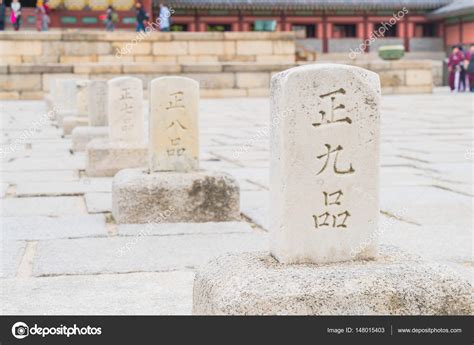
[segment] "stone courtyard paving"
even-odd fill
[[[2,314],[190,314],[192,306],[192,288],[195,269],[213,257],[226,252],[259,251],[267,249],[269,148],[265,128],[269,126],[269,103],[267,98],[243,99],[202,99],[200,103],[201,168],[227,171],[239,180],[241,191],[242,222],[191,224],[116,225],[111,218],[111,178],[89,178],[84,176],[85,153],[70,154],[71,139],[61,137],[61,130],[49,123],[32,133],[26,131],[47,112],[43,101],[1,101],[2,144],[1,187],[1,249],[0,310]],[[382,243],[399,246],[410,252],[448,264],[451,268],[472,277],[473,180],[473,135],[474,97],[468,94],[450,94],[445,88],[437,89],[433,95],[416,95],[384,96],[382,102],[381,133],[381,205],[380,228]],[[27,137],[25,143],[15,144],[15,138]]]

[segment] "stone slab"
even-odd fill
[[[84,178],[77,181],[55,182],[19,182],[16,189],[16,196],[19,197],[53,196],[75,196],[84,194],[87,192],[111,192],[112,188],[112,180],[109,178]]]
[[[0,214],[2,217],[21,216],[48,216],[55,217],[69,215],[76,215],[85,213],[84,201],[83,201],[82,197],[33,197],[29,198],[16,198],[0,199]]]
[[[64,135],[68,135],[72,134],[73,129],[80,126],[86,126],[90,123],[89,122],[88,118],[85,116],[68,116],[64,118],[63,117],[62,124]]]
[[[0,237],[0,246],[1,250],[0,255],[0,278],[14,277],[20,264],[22,258],[26,247],[26,242],[22,241],[8,241],[1,236]],[[2,298],[2,305],[4,300]],[[2,290],[0,287],[0,291]]]
[[[0,198],[4,198],[9,187],[9,184],[7,183],[3,183],[3,181],[0,185]],[[3,175],[2,177],[2,182],[3,180]]]
[[[252,222],[256,224],[262,228],[268,230],[269,228],[269,193],[266,189],[262,191],[241,191],[241,211],[244,215],[252,220]]]
[[[124,237],[46,240],[38,242],[35,262],[33,268],[34,276],[77,274],[117,273],[138,272],[169,271],[186,269],[190,270],[202,265],[214,257],[227,253],[261,251],[268,247],[267,235],[258,233],[247,233],[231,234],[225,234],[148,236]]]
[[[46,181],[44,182],[50,181],[54,179],[54,181],[77,181],[79,177],[78,176],[78,172],[74,170],[53,170],[49,171],[21,171],[9,172],[1,171],[1,180],[5,182],[16,183],[20,181],[37,182]]]
[[[148,150],[145,144],[140,144],[121,142],[111,142],[107,140],[95,139],[90,142],[86,147],[87,160],[86,161],[86,174],[89,176],[103,177],[105,176],[112,177],[119,171],[123,169],[135,168],[147,165]]]
[[[69,155],[63,155],[59,157],[51,157],[51,155],[43,157],[29,157],[27,156],[15,159],[1,165],[0,168],[2,172],[7,171],[14,171],[20,173],[30,170],[31,171],[40,171],[63,170],[84,169],[85,164],[85,160],[83,156],[75,155],[74,156],[67,154]]]
[[[87,126],[83,127],[77,127],[72,130],[72,150],[76,152],[81,151],[85,151],[88,143],[94,139],[104,139],[108,138],[109,134],[109,128],[106,126]]]
[[[75,276],[47,277],[28,279],[5,279],[1,281],[0,298],[2,302],[0,310],[1,315],[187,315],[191,314],[192,304],[192,288],[194,272],[181,272],[110,274]]]
[[[84,196],[88,213],[92,214],[95,213],[103,213],[112,211],[112,193],[86,193]]]
[[[82,215],[80,216],[50,217],[40,216],[24,217],[4,217],[0,218],[0,227],[2,230],[2,236],[8,240],[38,240],[62,238],[71,238],[92,237],[107,236],[107,231],[104,215]]]
[[[253,253],[229,254],[215,259],[200,269],[196,274],[193,297],[193,314],[198,315],[382,315],[469,315],[471,311],[471,299],[472,285],[469,279],[461,276],[445,265],[421,260],[408,256],[392,247],[383,249],[377,261],[349,261],[344,263],[287,265],[279,263],[267,253]]]
[[[193,172],[155,172],[150,174],[146,169],[126,169],[117,173],[113,180],[112,197],[112,213],[117,223],[122,223],[175,222],[205,222],[238,220],[240,216],[239,207],[239,187],[237,183],[230,175],[220,172],[197,171]]]
[[[204,223],[148,223],[143,225],[141,224],[118,224],[118,236],[135,236],[139,234],[151,236],[164,235],[174,235],[197,234],[211,234],[234,233],[251,233],[254,231],[249,223],[243,222],[208,222]]]

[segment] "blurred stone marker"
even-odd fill
[[[90,126],[108,126],[108,88],[107,81],[103,80],[92,80],[89,86],[89,92],[88,96],[89,102],[89,120]]]
[[[240,215],[239,188],[238,183],[228,174],[223,172],[199,170],[198,117],[199,84],[192,79],[181,77],[161,77],[151,81],[149,89],[150,112],[149,117],[148,168],[124,169],[114,176],[112,192],[112,213],[117,223],[136,224],[163,222],[201,222],[230,221],[239,219]]]
[[[107,81],[107,110],[109,127],[107,139],[94,139],[89,142],[86,147],[86,174],[89,176],[113,176],[122,169],[146,166],[148,151],[145,140],[143,105],[143,85],[140,79],[132,77],[119,77]],[[99,119],[93,115],[95,121],[104,121]]]
[[[87,90],[87,102],[89,126],[80,126],[73,129],[72,134],[72,148],[74,152],[83,151],[85,150],[88,143],[94,139],[101,138],[108,138],[109,134],[107,110],[108,105],[107,92],[107,80],[93,80],[95,81],[90,81]]]
[[[149,109],[150,140],[149,145],[149,165],[150,171],[185,171],[198,170],[199,166],[198,117],[199,83],[192,79],[181,77],[160,77],[150,82],[150,94],[155,96],[149,100],[150,104]]]
[[[125,76],[112,79],[108,81],[108,109],[110,132],[110,138],[111,142],[120,141],[131,143],[144,143],[144,137],[143,97],[143,90],[142,81],[137,78]]]

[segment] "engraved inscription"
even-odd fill
[[[345,210],[344,212],[334,213],[330,213],[327,211],[318,215],[312,215],[314,222],[315,228],[318,229],[323,227],[342,228],[347,228],[346,220],[351,216],[349,211]],[[342,189],[333,193],[323,192],[325,206],[342,205],[340,200],[343,195]]]
[[[325,156],[325,160],[323,165],[319,172],[316,174],[318,175],[322,173],[326,168],[328,165],[331,156],[335,153],[333,162],[333,170],[335,174],[351,174],[355,172],[355,171],[352,166],[352,163],[350,163],[349,168],[345,169],[347,170],[342,170],[338,169],[337,164],[340,151],[343,151],[343,147],[339,144],[336,148],[332,149],[330,144],[325,144],[325,146],[327,150],[327,152],[321,155],[317,156],[317,159],[323,159]]]
[[[351,124],[352,122],[351,118],[347,114],[347,112],[342,98],[346,95],[346,91],[342,88],[319,96],[322,100],[323,108],[324,109],[319,111],[320,116],[321,118],[319,122],[312,123],[312,126],[317,127],[328,124],[337,123],[346,123]]]

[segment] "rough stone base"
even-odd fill
[[[74,113],[73,112],[69,112],[59,111],[55,113],[55,118],[59,127],[62,127],[64,119],[71,117],[74,117]]]
[[[147,166],[147,161],[148,151],[146,145],[117,142],[111,142],[107,139],[93,139],[86,147],[86,174],[91,177],[113,177],[119,170]]]
[[[89,123],[88,117],[80,116],[68,116],[64,118],[63,117],[62,124],[64,135],[68,135],[72,133],[73,129],[80,126],[87,126]]]
[[[94,139],[104,139],[108,138],[109,134],[109,128],[106,126],[96,126],[98,127],[90,126],[84,127],[77,127],[73,129],[72,134],[72,149],[76,152],[85,151],[87,144]]]
[[[191,172],[157,172],[149,174],[145,169],[128,169],[120,171],[114,178],[112,189],[112,213],[117,223],[179,222],[205,222],[238,220],[240,216],[239,185],[230,175],[222,172],[201,171]]]
[[[314,265],[286,265],[278,263],[274,258],[265,253],[228,254],[215,259],[199,270],[195,278],[193,304],[193,313],[199,315],[329,315],[467,315],[471,313],[471,296],[472,286],[468,277],[462,277],[447,266],[410,257],[394,248],[385,247],[381,251],[379,260],[373,261],[352,261],[336,264]]]

